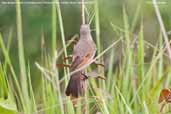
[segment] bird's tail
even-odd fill
[[[67,96],[71,96],[72,100],[74,100],[78,98],[80,96],[84,95],[85,91],[87,88],[87,81],[86,83],[87,77],[81,73],[81,72],[82,71],[78,72],[72,75],[70,79],[67,87],[65,93]]]

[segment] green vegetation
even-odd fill
[[[102,114],[156,114],[160,113],[161,104],[158,104],[158,100],[162,87],[170,88],[171,80],[170,76],[171,74],[169,57],[165,48],[165,41],[162,32],[157,32],[161,30],[157,20],[158,17],[153,18],[143,13],[143,8],[153,8],[153,5],[151,1],[151,7],[142,5],[147,3],[142,0],[135,5],[134,9],[134,13],[130,14],[127,7],[126,2],[119,6],[119,2],[116,2],[118,8],[116,14],[112,15],[111,11],[108,16],[101,16],[103,9],[101,6],[107,7],[105,3],[102,1],[95,0],[94,4],[90,6],[86,4],[86,18],[91,24],[92,28],[92,34],[97,45],[97,52],[96,59],[101,63],[105,64],[105,68],[98,66],[97,71],[101,75],[106,77],[106,80],[102,80],[91,78],[89,80],[89,85],[85,97],[80,97],[77,107],[73,107],[72,102],[69,97],[65,96],[65,89],[69,79],[69,69],[67,68],[61,69],[56,67],[56,63],[62,63],[63,59],[62,58],[72,54],[72,41],[78,37],[79,31],[78,19],[69,24],[64,17],[62,10],[63,5],[59,4],[54,4],[48,5],[49,11],[52,12],[48,15],[52,19],[43,19],[46,23],[38,29],[41,30],[26,31],[24,13],[24,6],[16,3],[16,26],[10,27],[9,26],[7,36],[4,31],[1,32],[1,23],[4,21],[2,16],[2,22],[0,22],[0,104],[0,114],[73,114]],[[156,41],[152,43],[145,37],[149,35],[149,29],[153,29],[153,25],[146,27],[149,22],[146,23],[146,18],[152,18],[151,20],[155,19],[157,26],[156,34],[152,33],[154,30],[150,31],[153,37],[151,41]],[[162,6],[164,14],[163,22],[169,24],[169,20],[171,17],[167,17],[167,11],[165,12],[164,6]],[[72,37],[67,34],[68,26],[75,27],[72,29],[78,29],[74,31]],[[27,32],[29,32],[36,35],[40,40],[33,39],[36,37],[26,36]],[[96,67],[91,64],[87,69],[87,71],[93,71]],[[28,50],[36,52],[38,56],[35,57],[28,53]],[[164,107],[163,112],[169,112],[169,103]],[[109,4],[109,8],[104,9],[105,11],[111,10],[111,6]],[[165,7],[171,6],[171,2],[167,1],[165,2],[169,4]],[[14,41],[18,48],[12,45]],[[169,27],[167,25],[165,29],[169,31]],[[110,34],[107,34],[106,30],[110,30]],[[70,63],[70,61],[65,61],[66,65]],[[149,14],[153,12],[155,16],[154,8]],[[51,29],[51,34],[46,32]],[[27,41],[29,42],[33,40],[28,46]],[[17,41],[15,42],[15,36],[17,37]],[[39,45],[34,43],[38,41]],[[16,0],[16,2],[20,2],[20,0]],[[122,23],[115,24],[120,21]],[[119,13],[118,17],[114,18]],[[76,28],[72,23],[75,23]],[[54,3],[56,0],[52,0]],[[38,19],[42,21],[40,17]],[[106,20],[103,18],[109,18]]]

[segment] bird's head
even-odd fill
[[[87,24],[83,24],[85,25],[81,25],[80,31],[80,35],[85,35],[90,34],[90,26]]]

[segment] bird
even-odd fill
[[[72,63],[71,65],[61,64],[57,64],[58,67],[69,67],[71,72],[91,62],[97,65],[99,65],[103,66],[105,65],[95,63],[95,61],[92,61],[95,55],[96,51],[96,45],[91,35],[90,25],[88,24],[83,24],[82,26],[81,24],[80,31],[80,38],[74,46],[73,52],[72,56],[68,57],[64,57],[64,60],[70,59],[71,58],[72,59]]]
[[[93,59],[95,55],[96,51],[96,45],[92,38],[91,33],[90,26],[87,24],[82,24],[80,28],[80,38],[77,43],[74,47],[72,57],[72,62],[70,68],[70,72],[72,72],[77,69],[80,68],[85,65],[91,62]],[[67,96],[71,96],[73,98],[77,98],[85,93],[86,87],[87,89],[87,84],[86,79],[87,81],[88,77],[85,73],[85,69],[79,70],[81,71],[76,72],[70,76],[70,79],[67,87],[65,92]]]
[[[87,64],[92,61],[95,55],[96,51],[96,45],[91,35],[90,25],[86,24],[82,24],[84,25],[81,25],[80,30],[80,38],[76,45],[74,46],[72,59],[71,70],[72,71],[78,68],[80,68],[86,64]]]

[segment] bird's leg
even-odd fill
[[[72,65],[64,64],[56,64],[57,67],[61,68],[66,67],[70,68],[71,66]],[[65,57],[62,59],[65,61],[69,59],[72,59],[72,54],[71,56]]]
[[[103,76],[98,75],[96,76],[89,75],[88,77],[92,77],[101,79],[105,80],[107,79]]]
[[[56,64],[57,67],[61,68],[66,67],[70,68],[71,65],[65,64]]]
[[[88,77],[83,70],[82,72],[81,70],[81,74],[84,76],[85,76],[86,79],[88,79]]]
[[[63,60],[65,61],[69,59],[72,59],[72,55],[71,55],[67,57],[64,57]]]
[[[105,80],[107,79],[103,76],[97,76],[97,78]]]
[[[75,36],[75,39],[72,39],[67,42],[70,42],[75,45],[77,44],[78,40],[79,40],[77,36]]]
[[[74,45],[76,45],[78,41],[78,39],[74,39],[73,42]]]
[[[89,74],[88,72],[86,76],[88,77],[92,77],[101,79],[105,80],[107,79],[103,76],[101,76],[95,72],[90,72]]]
[[[98,63],[96,62],[98,61],[94,61],[93,64],[98,65],[104,67],[104,64]]]

